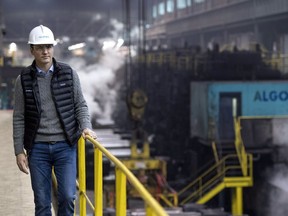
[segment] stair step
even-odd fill
[[[165,209],[165,212],[170,216],[201,216],[203,215],[199,212],[183,212],[181,208],[176,208],[174,209]],[[134,209],[132,210],[128,210],[127,212],[127,216],[146,216],[146,213],[145,209]]]
[[[97,139],[102,145],[104,147],[112,154],[116,157],[119,158],[121,158],[130,157],[131,153],[129,140],[125,140],[121,138],[123,137],[118,133],[114,133],[114,130],[110,128],[104,128],[106,129],[100,128],[102,129],[96,129],[95,131],[97,135],[98,138]],[[88,154],[92,154],[93,156],[93,148],[91,147],[87,152]]]

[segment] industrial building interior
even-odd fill
[[[0,0],[0,110],[13,110],[14,79],[33,61],[27,42],[30,29],[41,24],[47,26],[54,32],[58,44],[54,47],[55,58],[71,65],[78,73],[91,116],[92,123],[100,143],[125,164],[162,206],[170,211],[170,215],[219,216],[284,216],[288,210],[288,161],[287,157],[288,145],[288,71],[288,0],[111,0],[53,1],[33,0],[28,4],[20,0]],[[104,201],[105,215],[114,215],[114,164],[103,158]],[[139,210],[144,206],[137,193],[127,185],[128,209],[138,208],[132,215],[145,215]],[[86,146],[87,191],[93,191],[93,148]]]

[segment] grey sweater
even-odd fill
[[[37,75],[37,79],[39,87],[41,102],[41,115],[39,127],[35,138],[35,142],[43,141],[44,142],[52,142],[65,140],[65,135],[60,123],[52,97],[50,86],[52,75],[53,73],[42,74],[38,73]],[[22,88],[21,79],[20,75],[16,78],[15,89],[15,103],[13,115],[13,128],[14,150],[15,155],[17,155],[24,152],[24,97]],[[75,114],[81,130],[87,128],[91,128],[91,124],[87,104],[83,96],[79,79],[78,74],[73,70],[73,83],[75,110]]]

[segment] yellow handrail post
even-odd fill
[[[233,189],[232,198],[232,215],[234,216],[238,216],[243,214],[243,188],[241,187],[237,187]]]
[[[103,154],[111,161],[115,164],[116,168],[115,172],[116,178],[116,216],[121,216],[126,215],[127,198],[126,197],[126,183],[128,178],[131,185],[138,191],[140,195],[153,212],[153,216],[155,215],[160,216],[169,216],[165,211],[160,205],[151,195],[133,174],[121,161],[114,156],[106,149],[96,140],[89,136],[87,136],[87,140],[88,140],[93,144],[94,148],[94,162],[95,172],[94,176],[95,196],[95,208],[88,197],[86,193],[86,182],[85,159],[85,140],[81,137],[78,143],[78,152],[79,192],[79,216],[86,216],[86,200],[93,210],[95,216],[103,215],[103,200],[102,196],[103,186],[103,171],[102,158]]]
[[[247,155],[244,144],[243,143],[241,136],[241,117],[237,118],[239,119],[235,118],[234,120],[235,134],[235,145],[236,151],[238,156],[242,171],[243,175],[243,176],[247,176]]]
[[[58,208],[57,190],[58,190],[57,187],[58,187],[57,183],[57,179],[54,171],[54,167],[53,166],[52,173],[52,203],[53,209],[55,214],[57,214]]]
[[[82,136],[79,140],[78,145],[78,163],[79,187],[79,208],[80,216],[86,216],[86,200],[85,196],[86,190],[86,178],[85,159],[85,141],[83,137]]]
[[[126,193],[127,193],[126,188],[126,177],[122,171],[118,168],[116,168],[116,205],[116,216],[121,216],[126,215],[126,208],[127,204]]]
[[[103,215],[103,200],[102,196],[103,192],[103,172],[102,157],[102,153],[99,149],[94,147],[94,202],[95,208],[94,215]]]
[[[217,164],[219,164],[219,156],[217,150],[216,142],[214,141],[212,141],[212,148],[214,156],[216,163]]]

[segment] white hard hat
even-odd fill
[[[54,36],[52,31],[47,27],[42,25],[40,25],[32,29],[29,35],[29,39],[28,44],[36,45],[41,44],[51,44],[56,45],[56,41],[54,40]]]

